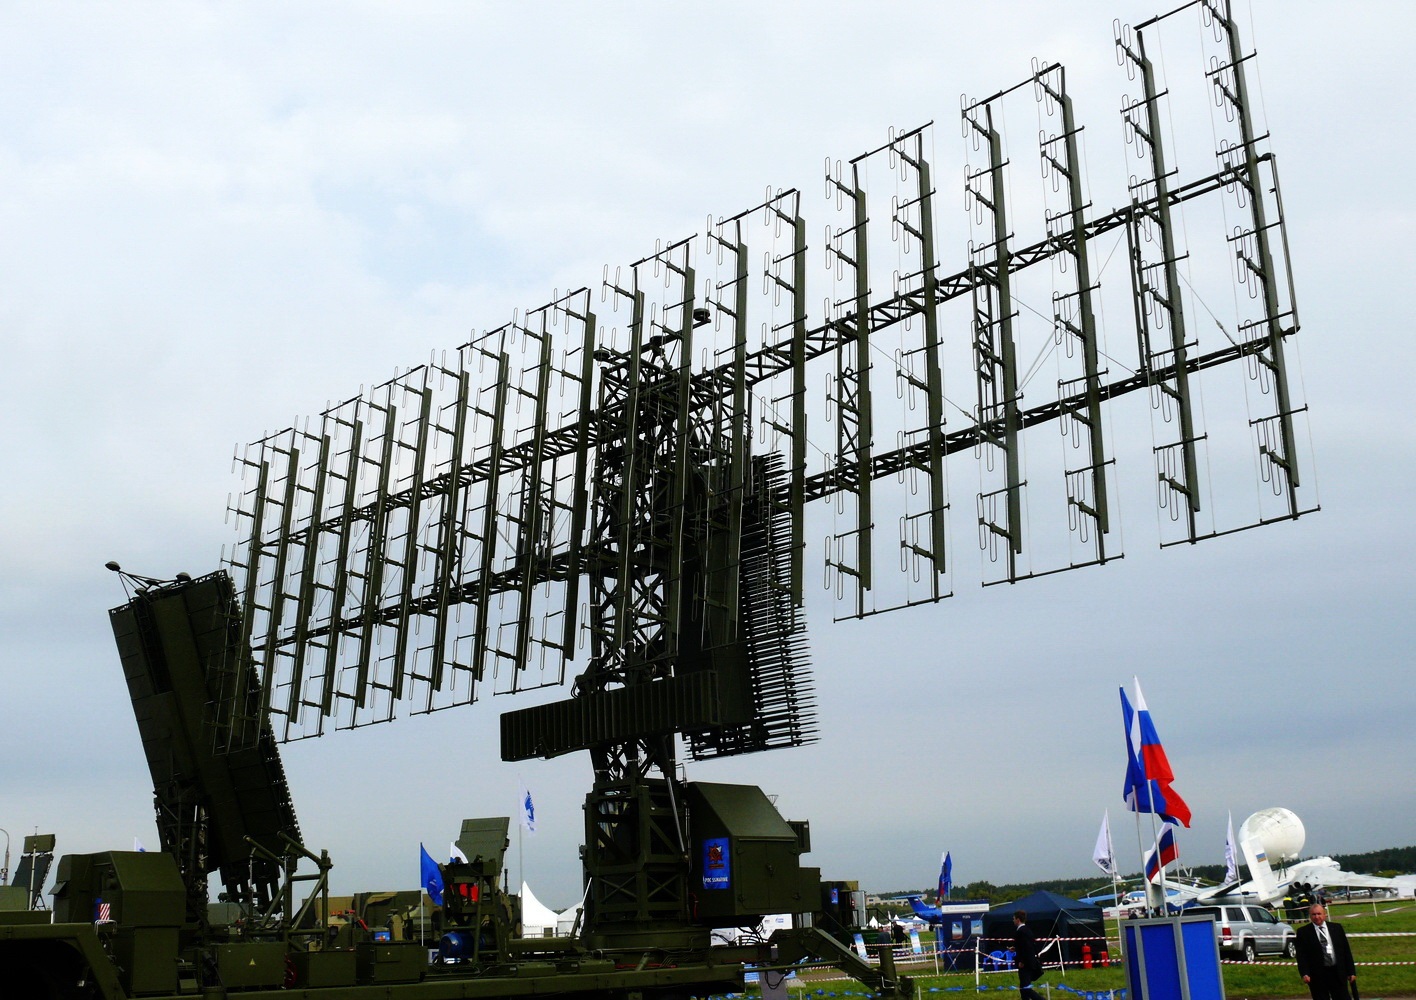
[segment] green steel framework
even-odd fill
[[[1059,420],[1075,430],[1078,458],[1065,469],[1068,516],[1088,555],[1046,573],[1118,558],[1106,542],[1114,523],[1103,405],[1125,394],[1147,389],[1165,435],[1155,448],[1159,505],[1181,524],[1184,542],[1304,514],[1284,343],[1298,328],[1287,256],[1274,160],[1253,130],[1242,47],[1226,1],[1194,0],[1221,48],[1207,75],[1219,104],[1237,124],[1238,141],[1222,143],[1217,171],[1182,183],[1164,155],[1162,94],[1145,36],[1176,11],[1117,34],[1118,57],[1144,90],[1121,108],[1129,139],[1143,154],[1149,173],[1132,181],[1129,205],[1087,218],[1076,124],[1062,66],[1039,66],[1022,85],[962,105],[962,128],[984,160],[966,174],[965,195],[984,225],[964,270],[943,275],[934,253],[933,185],[922,126],[825,174],[844,224],[826,229],[826,259],[845,284],[827,319],[811,327],[806,315],[805,230],[798,191],[778,191],[756,208],[710,224],[707,248],[725,262],[727,278],[701,293],[690,239],[670,244],[601,282],[601,298],[629,316],[623,335],[605,336],[583,287],[463,346],[453,362],[434,361],[324,413],[316,430],[292,428],[258,442],[240,459],[249,485],[235,507],[245,540],[229,560],[242,588],[263,698],[255,713],[237,675],[223,698],[219,742],[274,721],[287,738],[392,718],[401,703],[423,712],[470,702],[489,681],[507,693],[560,683],[583,633],[590,649],[570,699],[503,715],[504,760],[589,750],[596,778],[587,803],[587,865],[593,933],[626,939],[675,924],[693,941],[684,886],[684,811],[674,743],[685,736],[695,757],[796,745],[815,739],[801,640],[805,506],[818,499],[850,500],[845,529],[828,536],[824,562],[857,618],[891,609],[866,606],[874,584],[874,482],[902,473],[925,478],[924,506],[901,517],[901,560],[928,581],[921,604],[947,597],[945,457],[975,448],[986,464],[976,503],[981,547],[1001,561],[1000,583],[1023,579],[1025,491],[1020,441],[1027,429]],[[1204,534],[1197,521],[1202,495],[1192,379],[1205,369],[1242,361],[1273,409],[1250,421],[1262,474],[1284,504],[1283,514]],[[1187,331],[1174,212],[1187,202],[1235,191],[1249,221],[1231,235],[1239,281],[1252,289],[1261,313],[1220,348],[1203,351]],[[1008,210],[1008,163],[994,109],[1026,84],[1059,125],[1039,135],[1039,160],[1064,197],[1041,240],[1017,246]],[[1080,352],[1080,374],[1059,381],[1056,399],[1025,406],[1015,339],[1015,281],[1032,267],[1061,262],[1073,275],[1052,300],[1056,338]],[[1090,245],[1118,229],[1127,240],[1138,349],[1136,370],[1117,376],[1101,368]],[[922,337],[897,360],[904,391],[923,394],[926,418],[889,448],[876,443],[872,336],[919,317]],[[866,165],[882,157],[907,180],[887,222],[918,264],[885,295],[873,294]],[[969,296],[976,407],[967,426],[946,430],[940,307]],[[834,363],[826,401],[836,415],[835,450],[824,471],[808,471],[808,363],[827,356]],[[774,302],[787,302],[757,340],[750,335],[748,285],[759,276]],[[694,369],[698,331],[726,325],[725,349]],[[752,452],[753,420],[760,420],[784,447],[770,463]],[[761,271],[749,260],[766,238]]]

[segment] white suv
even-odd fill
[[[1254,961],[1260,953],[1281,954],[1292,959],[1296,954],[1296,933],[1290,925],[1283,923],[1267,908],[1258,904],[1223,904],[1191,907],[1183,911],[1185,915],[1211,917],[1215,923],[1217,940],[1221,951],[1241,954],[1245,961]]]

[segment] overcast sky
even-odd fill
[[[125,599],[105,560],[154,576],[213,571],[235,534],[226,517],[233,449],[424,360],[600,274],[761,201],[765,187],[801,187],[816,276],[821,270],[822,162],[879,147],[890,129],[932,122],[943,271],[966,266],[958,94],[986,95],[1026,78],[1033,57],[1067,63],[1098,210],[1125,202],[1120,95],[1137,90],[1113,60],[1112,18],[1140,22],[1160,8],[1133,0],[906,3],[7,5],[0,12],[0,328],[3,332],[3,488],[0,492],[0,823],[12,837],[54,831],[62,853],[156,845],[150,785],[105,612]],[[1138,856],[1120,798],[1124,761],[1116,687],[1139,675],[1195,823],[1179,840],[1184,860],[1220,862],[1227,815],[1286,805],[1305,821],[1309,855],[1416,843],[1416,686],[1411,682],[1413,527],[1405,502],[1416,492],[1410,381],[1416,354],[1406,290],[1413,267],[1412,134],[1406,59],[1416,11],[1402,2],[1343,5],[1255,0],[1239,16],[1259,54],[1262,107],[1280,165],[1303,331],[1297,341],[1322,513],[1191,547],[1160,549],[1143,454],[1125,511],[1125,559],[1109,566],[983,590],[966,519],[950,601],[870,620],[832,624],[832,607],[813,591],[807,609],[823,739],[812,747],[690,767],[690,778],[760,783],[788,817],[812,822],[812,865],[877,891],[930,885],[948,848],[958,883],[1085,875],[1102,810],[1109,809],[1123,863]],[[511,857],[544,902],[559,908],[576,900],[587,760],[501,764],[496,748],[502,700],[286,746],[285,761],[307,845],[332,852],[336,892],[415,884],[418,842],[445,846],[466,817],[511,813],[519,782],[533,789],[542,829]],[[951,483],[955,509],[971,513],[976,479],[962,472]],[[807,578],[819,586],[822,551],[813,539]],[[1028,120],[1014,132],[1020,150],[1036,131]]]

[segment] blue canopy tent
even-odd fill
[[[1037,938],[1044,964],[1051,965],[1057,963],[1059,952],[1068,965],[1083,961],[1083,946],[1089,946],[1093,961],[1099,961],[1101,951],[1106,949],[1103,913],[1101,907],[1045,891],[1039,891],[1012,902],[994,904],[984,919],[984,947],[986,951],[1011,948],[1014,927],[1012,914],[1019,909],[1026,911],[1028,924]],[[1047,948],[1053,938],[1063,938],[1056,948]]]

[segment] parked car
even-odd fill
[[[1258,904],[1225,904],[1191,907],[1183,912],[1188,916],[1208,916],[1214,920],[1217,940],[1222,953],[1238,954],[1246,961],[1254,961],[1259,954],[1281,954],[1292,959],[1296,954],[1296,933],[1293,927],[1280,921],[1268,908]]]

